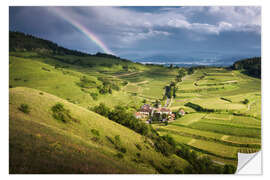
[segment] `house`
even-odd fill
[[[140,112],[135,112],[135,117],[138,119],[142,118],[142,116]]]
[[[152,109],[152,107],[148,104],[143,104],[145,105],[141,106],[141,110],[144,110],[142,109],[147,110]]]
[[[139,111],[135,113],[135,116],[137,119],[146,118],[150,116],[149,121],[146,122],[150,124],[153,118],[153,117],[157,115],[159,117],[160,117],[165,114],[166,114],[166,118],[162,117],[163,118],[159,121],[164,122],[169,120],[173,120],[175,119],[175,115],[173,114],[171,110],[164,107],[154,108],[152,107],[148,104],[144,104],[140,109]]]
[[[185,111],[182,109],[180,109],[178,113],[182,116],[184,116],[185,115]]]
[[[171,110],[163,107],[164,108],[160,108],[161,115],[162,114],[168,114],[166,115],[172,114]]]
[[[172,113],[168,115],[168,119],[171,120],[175,120],[175,114]]]

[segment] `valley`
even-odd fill
[[[216,173],[233,173],[237,164],[237,152],[252,153],[261,150],[261,79],[249,76],[240,70],[219,67],[196,67],[193,72],[188,73],[189,68],[167,67],[159,65],[144,65],[104,54],[86,55],[47,53],[40,49],[10,51],[9,66],[10,152],[10,173],[17,173],[135,173],[142,174],[163,173],[167,174],[178,173],[211,173],[215,171],[195,168],[195,163],[200,161],[214,168]],[[162,123],[146,124],[145,120],[138,119],[134,121],[129,115],[134,113],[144,104],[154,105],[157,100],[163,106],[167,106],[172,112],[177,113],[179,109],[183,109],[186,114],[166,124]],[[112,113],[118,109],[112,109],[119,106],[125,108],[123,117],[127,117],[133,120],[128,124],[110,115],[100,115],[92,109],[103,103]],[[175,85],[175,96],[168,102],[164,91],[173,81]],[[134,130],[133,121],[147,130],[144,134]],[[180,81],[175,81],[181,69],[185,74]],[[59,102],[60,114],[55,115],[53,109]],[[28,107],[26,112],[22,112],[23,107]],[[202,159],[206,157],[211,159]]]

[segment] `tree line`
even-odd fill
[[[245,59],[238,61],[237,61],[233,64],[231,68],[235,70],[241,70],[246,74],[254,77],[261,78],[261,57],[255,57],[251,58]]]

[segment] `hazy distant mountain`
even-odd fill
[[[139,58],[134,61],[147,64],[172,64],[180,66],[204,65],[208,65],[227,66],[231,65],[235,62],[241,59],[250,57],[254,57],[256,55],[248,55],[250,54],[244,55],[224,55],[217,53],[208,53],[200,52],[200,53],[177,55],[159,55],[161,54],[145,57]]]

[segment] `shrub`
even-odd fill
[[[72,121],[77,122],[79,121],[71,117],[70,112],[69,110],[64,108],[64,106],[60,103],[58,103],[54,105],[51,109],[53,113],[53,117],[58,120],[62,121],[62,122],[66,123]]]
[[[21,80],[21,78],[14,78],[15,81],[17,81]]]
[[[199,112],[218,112],[218,110],[204,108],[197,104],[196,104],[189,102],[184,105],[188,107],[189,107]]]
[[[135,144],[136,148],[141,151],[142,149],[141,145],[139,144]]]
[[[121,159],[124,157],[122,153],[117,153],[115,156]]]
[[[114,139],[115,139],[115,143],[118,144],[122,143],[121,142],[120,137],[120,135],[116,135]]]
[[[110,143],[114,145],[114,142],[112,138],[108,136],[105,136],[106,138]]]
[[[96,82],[92,80],[85,76],[84,76],[80,78],[80,82],[76,83],[79,87],[86,88],[96,87]]]
[[[90,93],[90,95],[93,99],[94,100],[98,100],[98,94],[96,93]]]
[[[26,104],[21,104],[18,108],[19,110],[27,114],[31,113],[30,112],[30,109],[28,105]]]
[[[233,102],[231,100],[227,98],[221,97],[220,99],[230,102]]]
[[[97,142],[101,139],[98,137],[92,137],[91,140],[95,142]]]
[[[42,70],[50,72],[50,69],[48,69],[44,67],[42,67]]]
[[[241,102],[244,104],[248,104],[249,102],[248,98],[247,100],[246,98],[245,100]]]
[[[121,151],[119,152],[126,153],[126,148],[122,147],[118,150]]]
[[[96,136],[100,136],[99,131],[95,129],[91,129],[92,134],[94,134]]]
[[[234,174],[236,170],[236,168],[232,165],[225,165],[223,171],[224,174]]]

